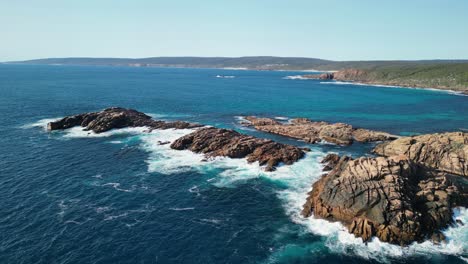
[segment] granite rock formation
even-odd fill
[[[353,143],[353,141],[366,142],[370,142],[392,140],[398,137],[384,132],[363,129],[361,128],[357,129],[348,124],[342,123],[329,123],[321,121],[314,121],[304,118],[293,119],[287,123],[283,123],[270,118],[259,118],[251,116],[244,118],[250,123],[244,123],[242,124],[251,126],[260,131],[276,134],[302,140],[309,143],[315,143],[324,141],[340,145],[349,145]]]
[[[80,114],[66,117],[62,119],[49,123],[47,127],[49,131],[56,130],[66,129],[77,126],[85,127],[85,130],[91,130],[96,133],[100,133],[114,129],[129,127],[148,127],[152,129],[166,129],[173,128],[180,129],[200,127],[202,125],[178,121],[174,122],[168,122],[153,120],[150,116],[132,109],[128,109],[117,107],[111,107],[99,112],[93,112]]]
[[[460,132],[453,132],[449,133],[443,133],[431,134],[409,137],[404,137],[391,142],[387,142],[377,145],[374,150],[376,154],[384,156],[403,155],[416,162],[423,164],[428,167],[445,172],[464,176],[468,176],[468,133]]]
[[[466,184],[460,184],[455,177],[442,173],[429,170],[402,155],[393,157],[361,158],[354,160],[348,157],[343,157],[336,163],[331,171],[323,176],[319,181],[315,182],[302,211],[302,215],[306,217],[313,215],[320,218],[341,222],[356,236],[368,241],[374,236],[385,242],[402,245],[407,245],[414,241],[422,241],[430,237],[437,242],[444,239],[441,229],[446,227],[452,222],[452,207],[457,206],[466,206],[468,202]],[[329,156],[329,160],[336,160],[336,156]]]
[[[207,157],[216,157],[220,156],[234,158],[246,158],[249,163],[258,161],[261,166],[265,165],[265,171],[273,171],[281,163],[289,165],[297,161],[304,156],[306,149],[284,144],[278,143],[271,140],[258,138],[241,134],[233,130],[223,129],[209,127],[200,129],[178,139],[171,144],[171,149],[184,150],[190,150],[196,153],[203,153]]]

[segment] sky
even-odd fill
[[[165,0],[0,0],[0,61],[7,61],[57,57],[117,57],[134,58],[164,56],[224,56],[228,57],[268,55],[278,56],[309,57],[336,60],[459,59],[468,59],[468,0],[331,0],[325,1],[303,0]]]

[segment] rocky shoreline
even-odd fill
[[[351,145],[354,141],[363,142],[371,142],[393,140],[399,137],[388,133],[360,128],[353,128],[351,125],[343,123],[329,123],[322,121],[314,121],[304,118],[299,118],[293,119],[288,122],[281,122],[271,118],[260,118],[252,116],[248,116],[242,124],[243,125],[252,127],[260,131],[284,136],[304,141],[312,144],[324,141],[340,145]]]
[[[320,122],[302,118],[294,119],[289,122],[282,122],[269,118],[261,118],[249,116],[243,124],[264,132],[276,134],[312,143],[324,141],[345,146],[355,142],[381,142],[372,151],[380,157],[362,157],[354,159],[346,156],[342,157],[335,154],[329,154],[322,160],[325,174],[316,182],[312,186],[301,213],[305,217],[314,217],[340,222],[354,235],[368,242],[374,237],[392,244],[405,245],[430,239],[438,244],[445,239],[442,230],[452,224],[465,224],[452,222],[453,207],[468,205],[468,133],[458,132],[432,134],[409,137],[399,137],[383,132],[353,127],[349,124]],[[301,159],[308,150],[294,146],[242,134],[233,130],[210,127],[181,121],[169,122],[154,120],[149,116],[136,110],[117,107],[112,107],[99,112],[85,113],[66,117],[48,124],[49,131],[66,129],[77,126],[96,133],[127,127],[147,127],[151,129],[194,129],[194,131],[171,142],[159,142],[175,150],[187,150],[204,155],[207,159],[215,157],[244,158],[250,163],[257,162],[267,171],[274,171],[280,164],[290,165]]]
[[[171,149],[183,150],[187,149],[197,153],[203,153],[207,158],[220,156],[234,158],[247,158],[248,163],[259,162],[259,165],[264,166],[266,171],[274,171],[276,167],[281,163],[290,165],[302,158],[308,150],[301,148],[276,142],[266,139],[262,139],[251,136],[244,135],[232,130],[209,127],[200,129],[190,134],[178,139],[171,144]]]
[[[129,127],[148,127],[151,129],[167,129],[171,128],[180,129],[195,128],[203,126],[198,124],[184,122],[180,121],[172,122],[168,122],[153,120],[150,116],[132,109],[127,109],[119,107],[111,107],[99,112],[92,112],[69,116],[53,122],[48,123],[47,128],[49,131],[66,129],[77,126],[85,127],[85,130],[92,131],[96,133],[100,133],[115,129]]]
[[[325,170],[331,170],[314,183],[301,214],[306,218],[312,215],[332,221],[339,221],[345,225],[351,233],[367,242],[374,236],[385,242],[402,245],[407,245],[415,241],[420,242],[428,238],[439,244],[444,238],[441,230],[452,224],[453,207],[468,205],[468,186],[467,182],[468,134],[461,132],[453,132],[400,138],[396,140],[379,144],[375,147],[374,152],[383,156],[374,158],[364,157],[353,159],[330,154],[323,161]]]
[[[246,158],[249,163],[258,162],[267,171],[274,171],[278,165],[283,164],[290,165],[302,158],[308,149],[301,148],[272,141],[272,140],[258,138],[241,134],[233,130],[205,127],[199,124],[189,123],[181,121],[169,122],[154,120],[149,116],[136,110],[117,107],[111,107],[98,112],[85,113],[66,117],[56,121],[48,123],[47,127],[49,131],[66,129],[77,126],[85,127],[84,129],[99,133],[105,132],[110,130],[128,127],[148,127],[150,130],[155,129],[184,129],[199,128],[193,132],[174,141],[170,146],[174,150],[190,150],[196,153],[203,153],[206,158],[219,157],[242,158]],[[161,142],[161,144],[168,144],[171,142]]]
[[[370,75],[368,71],[364,70],[356,69],[346,69],[338,71],[322,73],[320,74],[309,74],[301,75],[301,78],[306,79],[329,80],[341,81],[346,82],[351,82],[359,84],[391,86],[408,88],[429,89],[434,89],[452,92],[461,94],[468,95],[468,89],[464,88],[455,88],[447,86],[439,85],[431,85],[429,87],[422,85],[418,85],[405,83],[397,81],[381,81],[373,79]]]
[[[441,230],[452,224],[452,208],[456,206],[468,206],[466,186],[451,175],[428,169],[403,155],[399,156],[373,158],[365,157],[354,159],[345,156],[340,158],[336,164],[328,165],[332,170],[323,176],[319,181],[315,182],[301,213],[305,217],[313,216],[333,221],[339,221],[347,227],[350,233],[367,241],[377,236],[381,241],[401,245],[407,245],[415,241],[421,242],[429,238],[438,243],[444,240]]]

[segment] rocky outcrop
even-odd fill
[[[352,144],[354,140],[361,142],[370,142],[392,140],[398,137],[384,132],[362,129],[354,129],[351,125],[343,123],[333,123],[333,124],[321,121],[314,121],[304,118],[293,119],[287,123],[282,123],[270,118],[260,118],[249,116],[249,117],[244,118],[251,123],[244,123],[242,124],[251,126],[260,131],[281,135],[305,141],[309,143],[315,143],[324,141],[341,145],[348,145]]]
[[[297,161],[304,156],[307,149],[279,143],[266,139],[262,139],[241,134],[233,130],[221,129],[210,127],[205,127],[195,131],[174,141],[170,147],[173,149],[182,150],[187,149],[197,153],[203,153],[207,158],[220,156],[234,158],[247,158],[248,162],[259,162],[260,166],[265,166],[265,171],[274,171],[277,165],[284,164],[289,165]],[[153,129],[177,129],[198,128],[202,125],[178,121],[172,122],[168,122],[153,120],[150,116],[132,109],[128,109],[117,107],[112,107],[99,112],[84,113],[79,115],[69,116],[54,122],[48,123],[48,130],[55,130],[66,129],[77,126],[99,133],[114,129],[129,127],[148,127],[150,131]],[[158,145],[164,145],[172,143],[167,141],[158,141]],[[267,119],[264,124],[269,124]]]
[[[196,153],[203,153],[207,157],[216,157],[220,156],[234,158],[247,158],[247,162],[258,162],[262,166],[264,165],[266,171],[273,171],[281,162],[288,165],[297,161],[304,156],[306,149],[279,143],[266,139],[262,139],[251,136],[244,135],[232,130],[209,127],[200,129],[176,140],[172,143],[170,147],[177,150],[190,150]]]
[[[332,72],[326,72],[328,73],[316,74],[310,74],[304,75],[301,77],[305,78],[310,79],[327,80],[331,80],[334,79],[334,73]]]
[[[168,122],[153,120],[150,116],[132,109],[128,109],[117,107],[111,107],[99,112],[93,112],[80,114],[66,117],[60,120],[49,123],[47,128],[51,131],[56,130],[66,129],[77,126],[85,127],[86,130],[91,130],[97,133],[99,133],[114,129],[129,127],[149,127],[153,129],[165,129],[174,128],[179,129],[200,127],[202,125],[178,121],[174,122]]]
[[[376,154],[384,156],[403,155],[416,162],[423,164],[428,167],[441,171],[464,176],[468,176],[468,133],[460,132],[453,132],[451,133],[431,134],[409,137],[404,137],[391,142],[387,142],[377,145],[374,150]]]
[[[306,217],[312,215],[333,221],[340,221],[348,228],[349,232],[368,241],[373,237],[377,237],[382,241],[402,245],[406,245],[414,241],[421,241],[428,238],[438,241],[444,238],[440,230],[452,222],[452,208],[457,205],[466,206],[468,198],[465,185],[457,186],[457,182],[444,173],[429,171],[403,156],[392,156],[394,157],[361,158],[354,160],[348,157],[342,157],[336,164],[332,164],[333,169],[314,184],[301,214]],[[329,156],[329,160],[335,161],[337,156]]]
[[[309,79],[327,80],[348,81],[356,81],[367,80],[368,76],[368,72],[364,70],[358,69],[345,69],[343,70],[334,72],[330,72],[319,74],[313,74],[303,75],[302,77]]]

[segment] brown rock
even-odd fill
[[[304,156],[304,149],[289,145],[278,143],[271,140],[258,138],[251,136],[243,135],[233,130],[213,128],[203,128],[178,139],[171,144],[172,149],[182,150],[187,149],[197,153],[203,153],[207,157],[214,157],[221,156],[233,158],[247,158],[247,162],[254,162],[258,161],[260,165],[266,165],[265,170],[270,171],[274,170],[281,163],[289,165],[297,161]]]
[[[312,79],[327,80],[348,81],[357,81],[368,80],[368,72],[364,70],[356,69],[346,69],[331,73],[315,74],[302,75],[303,78]]]
[[[60,120],[48,123],[48,130],[55,130],[66,129],[77,126],[85,127],[87,130],[91,130],[97,133],[99,133],[114,129],[129,127],[141,127],[146,126],[155,129],[164,129],[175,128],[179,129],[200,127],[202,125],[178,121],[174,122],[154,121],[150,116],[132,109],[128,109],[117,107],[111,107],[99,112],[95,112],[87,113],[66,117]]]
[[[323,171],[328,171],[333,169],[338,163],[340,159],[340,156],[336,154],[332,153],[333,154],[327,154],[327,156],[320,162],[323,164],[325,164]]]
[[[304,78],[311,79],[327,80],[331,80],[334,79],[334,73],[330,72],[331,73],[314,74],[303,75],[302,77]]]
[[[389,140],[392,140],[398,137],[382,132],[363,129],[354,129],[350,124],[339,123],[315,122],[305,118],[292,119],[289,123],[282,123],[270,118],[259,118],[251,116],[245,118],[251,123],[249,125],[260,131],[276,134],[302,140],[309,143],[314,143],[324,141],[341,145],[350,145],[355,140],[362,142],[369,142]]]
[[[312,215],[334,221],[339,221],[346,225],[350,232],[366,241],[376,236],[382,241],[402,245],[406,245],[414,241],[419,241],[431,237],[452,222],[452,210],[454,206],[467,204],[466,190],[458,188],[457,183],[453,182],[448,175],[427,170],[410,160],[402,156],[380,157],[374,158],[364,157],[354,160],[348,157],[342,157],[332,170],[315,183],[303,208],[302,215],[307,217]],[[437,199],[429,199],[431,194]]]
[[[416,162],[421,163],[428,167],[438,170],[464,176],[468,176],[468,133],[460,132],[454,132],[450,133],[431,134],[409,137],[404,137],[391,142],[382,143],[375,147],[374,152],[382,156],[403,155]]]
[[[365,129],[360,128],[358,129],[353,130],[353,137],[356,141],[363,142],[372,142],[383,141],[394,140],[398,138],[398,136],[392,135],[391,134],[379,131],[376,131]]]

